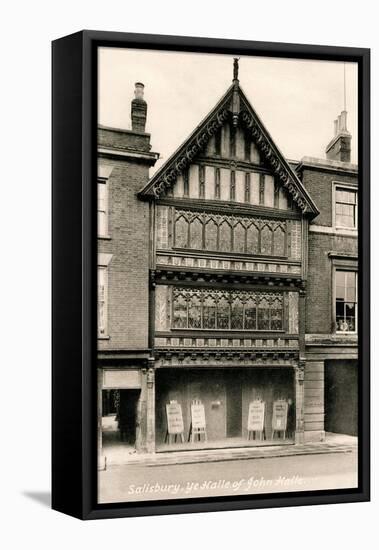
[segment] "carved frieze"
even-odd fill
[[[218,351],[206,350],[189,351],[185,350],[155,350],[155,356],[156,360],[155,364],[156,368],[165,367],[206,367],[213,366],[234,368],[232,367],[249,367],[253,366],[260,367],[294,367],[298,359],[298,353],[295,351],[282,352],[266,351],[245,351],[247,352],[223,350]]]

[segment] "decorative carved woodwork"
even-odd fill
[[[241,216],[175,209],[174,247],[225,252],[234,252],[254,255],[255,254],[286,257],[288,251],[286,245],[287,225],[286,220]]]
[[[269,287],[294,288],[301,286],[302,282],[299,269],[297,273],[292,274],[287,272],[279,273],[271,273],[267,272],[255,273],[230,271],[230,268],[225,268],[225,272],[217,272],[205,271],[202,269],[193,269],[186,267],[177,267],[172,266],[150,271],[150,283],[153,288],[157,282],[175,283],[180,281],[190,283],[194,282],[208,284],[225,284],[230,283],[254,286],[257,285],[264,285]]]
[[[245,350],[191,350],[171,349],[173,350],[156,349],[155,354],[156,361],[155,364],[156,368],[165,367],[208,367],[215,364],[219,367],[235,368],[242,367],[266,367],[270,366],[275,367],[293,367],[297,364],[298,358],[298,352],[294,350],[285,353],[280,351],[267,351],[261,350],[257,351]]]
[[[276,177],[278,182],[286,189],[294,202],[303,213],[308,213],[314,216],[318,214],[317,208],[302,185],[297,176],[279,152],[238,85],[238,81],[235,82],[203,124],[199,126],[189,139],[178,151],[155,175],[140,195],[152,195],[157,199],[165,195],[174,185],[178,176],[186,169],[205,148],[209,141],[227,121],[231,121],[232,127],[236,128],[240,122],[257,147],[261,155]]]

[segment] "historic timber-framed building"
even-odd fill
[[[99,127],[98,231],[99,237],[98,379],[99,383],[99,445],[102,433],[101,419],[116,414],[119,441],[142,452],[164,451],[170,448],[221,447],[263,444],[296,444],[325,439],[325,397],[329,390],[334,409],[340,410],[332,390],[338,379],[338,362],[356,359],[356,295],[352,295],[350,274],[357,270],[356,225],[351,227],[351,211],[356,218],[356,197],[343,193],[357,189],[357,169],[349,161],[350,142],[345,117],[336,129],[336,136],[328,147],[328,160],[304,159],[299,163],[289,163],[283,156],[240,87],[236,60],[232,84],[211,112],[150,180],[149,169],[159,157],[150,150],[150,135],[145,132],[147,105],[143,98],[143,84],[137,83],[131,111],[132,130]],[[259,400],[265,402],[264,438],[249,439],[250,403]],[[168,438],[168,403],[180,404],[183,436],[178,444]],[[207,438],[189,438],[192,427],[191,404],[203,404]],[[274,434],[274,403],[286,403],[285,434]],[[338,361],[330,369],[337,369],[328,391],[325,384],[327,361]],[[327,284],[327,292],[321,297],[317,269]],[[342,427],[341,420],[330,420],[331,431]]]

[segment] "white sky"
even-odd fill
[[[130,113],[130,103],[134,96],[134,83],[141,80],[145,85],[145,99],[148,104],[146,131],[151,133],[152,150],[160,153],[161,157],[151,174],[167,159],[209,112],[231,84],[233,72],[233,55],[201,54],[113,48],[99,48],[99,124],[127,129],[131,128]],[[298,160],[304,156],[325,157],[325,147],[334,135],[333,122],[343,108],[344,96],[344,74],[343,63],[243,56],[239,60],[239,78],[241,87],[279,148],[286,158]],[[352,162],[357,162],[357,71],[357,63],[346,63],[346,93],[348,117],[348,128],[352,135]]]

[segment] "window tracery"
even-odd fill
[[[184,211],[176,211],[175,222],[175,230],[174,247],[179,248],[186,248],[200,250],[227,252],[234,252],[240,254],[286,256],[286,220],[270,220],[240,216],[234,216],[202,212]]]

